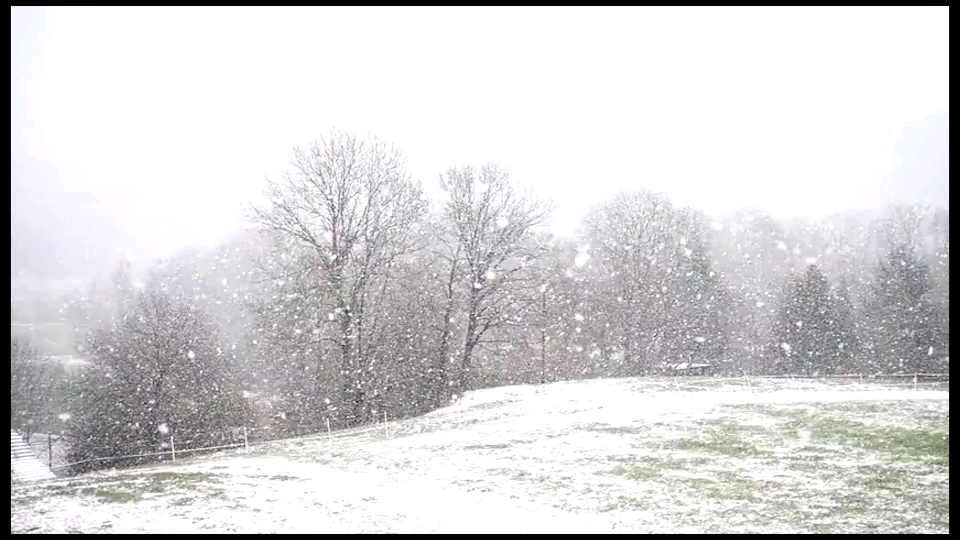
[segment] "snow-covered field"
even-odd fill
[[[12,485],[12,531],[45,533],[332,532],[665,532],[838,532],[949,532],[949,394],[947,384],[889,385],[761,379],[678,378],[599,380],[489,389],[468,394],[458,403],[421,417],[339,434],[331,443],[324,434],[165,465],[99,473],[30,485]]]

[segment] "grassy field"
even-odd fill
[[[490,389],[467,394],[459,403],[421,417],[365,429],[339,432],[332,442],[323,434],[163,466],[103,472],[38,484],[12,486],[12,532],[534,532],[602,532],[949,533],[949,395],[946,382],[904,386],[764,379],[681,378],[600,380]]]

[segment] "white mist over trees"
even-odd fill
[[[16,371],[14,427],[69,411],[65,426],[75,460],[160,451],[170,438],[210,445],[229,429],[246,426],[271,436],[315,432],[329,424],[339,427],[426,413],[468,390],[489,386],[588,378],[674,374],[691,364],[709,365],[710,373],[729,375],[947,372],[949,368],[949,211],[895,204],[878,215],[848,215],[784,222],[757,210],[716,218],[674,204],[664,195],[642,190],[620,192],[587,213],[575,238],[554,237],[547,232],[552,204],[527,191],[499,164],[453,167],[439,175],[440,198],[430,202],[418,180],[408,174],[403,153],[375,137],[335,131],[305,149],[295,148],[289,173],[267,181],[266,203],[249,212],[258,226],[207,252],[187,252],[154,265],[143,284],[133,284],[129,262],[121,261],[112,275],[63,298],[61,316],[76,328],[80,353],[92,363],[65,393],[63,411],[40,411],[31,392],[54,392],[30,370]],[[26,342],[13,340],[12,366],[29,366]]]

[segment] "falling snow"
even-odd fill
[[[578,40],[575,53],[538,33],[541,26],[591,32],[605,25],[579,11],[563,24],[498,16],[426,22],[390,15],[401,36],[357,27],[336,13],[229,20],[228,28],[257,28],[257,45],[239,44],[201,14],[138,21],[14,7],[14,74],[12,192],[11,405],[13,440],[24,439],[61,478],[37,485],[12,485],[12,531],[42,533],[787,533],[948,533],[949,215],[947,191],[947,8],[864,17],[844,13],[763,21],[751,15],[671,28],[659,12],[607,17],[621,25]],[[425,52],[409,49],[408,36],[439,46],[449,61],[440,70],[413,65]],[[733,42],[791,54],[759,71]],[[857,122],[844,106],[852,95],[867,96],[870,122]],[[720,89],[717,104],[695,99],[696,130],[684,125],[692,95]],[[809,101],[809,89],[835,88],[841,72],[840,99]],[[377,128],[378,109],[402,102],[402,115]],[[638,66],[650,88],[639,88],[615,73]],[[479,106],[514,86],[522,91],[491,110]],[[715,57],[725,59],[706,85],[695,79]],[[115,54],[94,54],[109,43],[133,60],[116,69]],[[539,77],[559,64],[575,76],[569,81]],[[777,100],[728,89],[771,86]],[[589,118],[612,119],[632,130],[611,130]],[[304,126],[336,121],[304,141]],[[177,47],[155,47],[158,33],[175,37]],[[264,76],[234,80],[239,65]],[[459,40],[430,34],[451,27]],[[337,35],[364,37],[354,48]],[[82,72],[89,89],[70,84]],[[357,110],[374,124],[358,125]]]

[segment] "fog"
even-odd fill
[[[90,277],[127,251],[140,267],[191,246],[211,247],[245,225],[244,206],[262,194],[265,177],[286,171],[293,145],[305,145],[334,126],[377,135],[403,149],[413,174],[430,184],[447,166],[499,161],[518,180],[556,203],[552,226],[561,234],[572,235],[586,209],[621,188],[645,188],[715,216],[750,207],[781,216],[821,216],[849,209],[879,209],[893,200],[945,205],[948,186],[948,22],[943,9],[828,10],[524,9],[142,9],[12,8],[12,92],[13,274]]]

